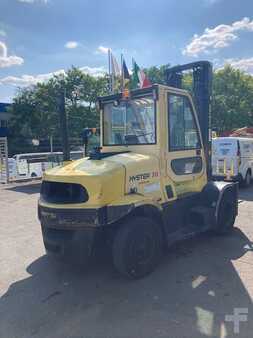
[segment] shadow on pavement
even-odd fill
[[[248,188],[240,188],[239,191],[239,199],[246,201],[253,201],[253,185],[252,185]]]
[[[41,182],[32,182],[28,184],[18,184],[14,186],[5,188],[5,190],[7,190],[21,193],[30,194],[35,194],[40,192],[40,190]]]
[[[213,237],[207,234],[187,242],[183,242],[170,249],[159,268],[151,275],[144,279],[136,281],[126,281],[113,271],[110,265],[99,262],[88,270],[84,270],[63,265],[50,259],[46,256],[42,256],[27,267],[27,272],[30,276],[12,284],[7,291],[0,299],[0,336],[6,338],[15,337],[22,338],[38,337],[67,338],[145,337],[188,338],[217,337],[242,337],[249,338],[253,333],[252,318],[253,309],[251,300],[232,262],[246,254],[251,244],[246,236],[240,230],[236,229],[229,237]],[[234,308],[248,308],[249,321],[240,323],[240,335],[233,333],[233,322],[225,322],[225,316],[233,314]],[[246,269],[252,267],[245,263]]]

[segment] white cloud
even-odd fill
[[[0,36],[6,37],[4,36],[6,36],[6,32],[4,30],[0,29]]]
[[[10,56],[8,56],[8,51],[7,47],[5,43],[0,41],[0,68],[4,68],[9,67],[16,65],[21,65],[24,63],[24,59],[20,57],[14,55]]]
[[[201,53],[205,53],[229,46],[232,42],[238,38],[238,33],[241,31],[246,31],[253,32],[253,21],[246,17],[241,20],[235,22],[230,25],[221,24],[212,29],[206,28],[203,34],[199,36],[199,35],[195,34],[192,39],[190,43],[187,45],[183,51],[183,55],[197,56]]]
[[[55,75],[59,75],[61,74],[65,75],[67,73],[62,69],[57,71],[49,73],[36,75],[23,75],[19,77],[12,76],[8,76],[1,79],[0,80],[0,84],[5,85],[11,85],[17,87],[24,87],[34,85],[38,83],[42,83],[47,81]],[[103,76],[106,72],[104,68],[102,67],[91,67],[85,66],[80,68],[80,70],[87,74],[88,74],[95,77]]]
[[[253,75],[253,57],[249,58],[235,59],[226,59],[224,63],[225,64],[229,64],[234,68],[241,70]]]
[[[70,49],[74,49],[78,47],[79,45],[80,44],[76,41],[68,41],[64,46],[66,47],[64,48]]]
[[[109,49],[108,47],[100,46],[99,46],[96,51],[97,54],[107,54]]]
[[[12,85],[18,87],[22,87],[34,85],[38,83],[46,82],[47,81],[55,75],[65,74],[65,71],[63,70],[58,70],[58,71],[50,73],[45,74],[33,75],[23,75],[19,77],[12,76],[8,76],[4,78],[0,79],[0,83],[3,85]]]
[[[4,58],[5,57],[0,57],[0,68],[4,68],[9,67],[16,65],[22,65],[24,62],[23,58],[16,56],[11,56]]]
[[[84,72],[86,74],[88,74],[92,76],[97,77],[104,76],[106,72],[105,68],[103,67],[93,67],[83,66],[85,67],[81,67],[80,70]]]
[[[31,4],[36,3],[42,3],[46,4],[50,1],[48,0],[17,0],[18,2]]]
[[[0,57],[7,57],[7,47],[4,42],[1,42],[0,40]]]

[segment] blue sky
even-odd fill
[[[107,61],[106,48],[110,47],[117,58],[123,52],[129,67],[133,56],[141,67],[169,63],[173,65],[201,59],[210,59],[218,68],[228,61],[236,67],[253,74],[253,0],[240,1],[234,0],[132,0],[124,1],[108,0],[104,1],[92,0],[0,0],[0,101],[10,101],[18,86],[30,85],[48,79],[52,73],[66,70],[73,65],[77,66],[90,73],[96,75],[107,69]]]

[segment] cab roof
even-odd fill
[[[152,84],[154,85],[145,88],[139,89],[130,90],[130,98],[136,98],[152,94],[154,95],[158,94],[159,88],[167,90],[171,90],[171,91],[180,93],[185,95],[189,95],[189,91],[185,90],[179,88],[168,86],[161,84]],[[105,102],[110,101],[119,100],[123,98],[122,92],[118,93],[117,93],[105,96],[98,97],[98,101],[101,102]]]

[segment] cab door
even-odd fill
[[[167,124],[168,126],[166,162],[168,178],[173,182],[174,189],[177,198],[194,194],[201,191],[206,182],[206,168],[205,164],[204,153],[198,121],[192,102],[189,96],[170,92],[167,95]]]
[[[28,174],[28,163],[27,158],[23,157],[17,157],[17,171],[19,176],[27,176]]]

